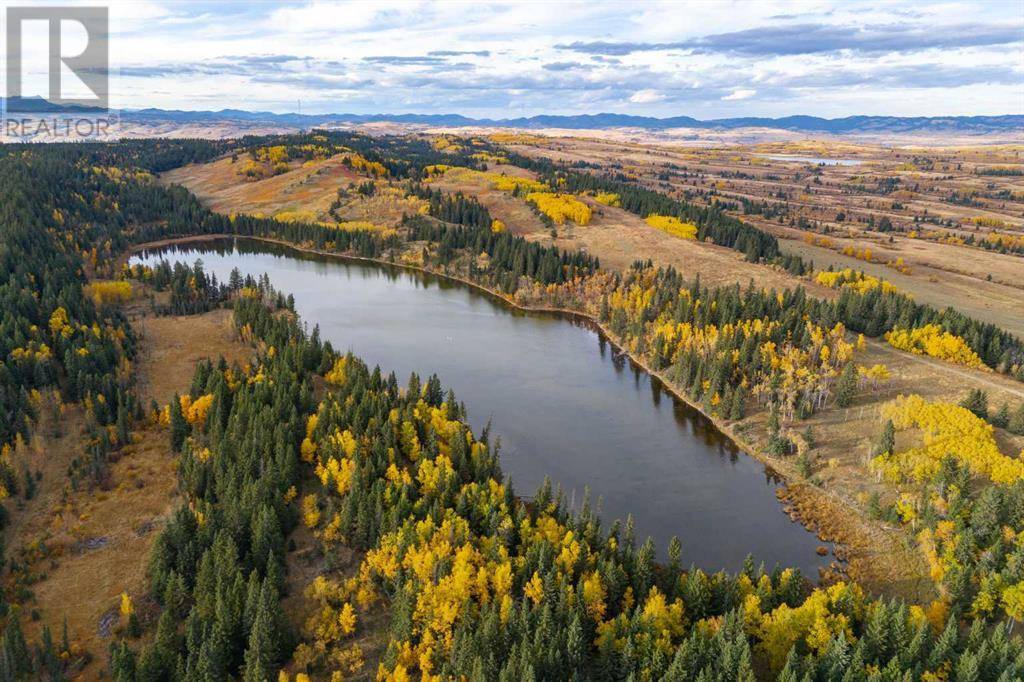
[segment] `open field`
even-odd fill
[[[878,263],[870,263],[796,239],[779,236],[783,251],[797,254],[825,270],[830,266],[836,269],[852,268],[889,281],[900,289],[914,296],[915,300],[941,309],[950,305],[977,319],[992,323],[1018,335],[1024,335],[1024,293],[1023,284],[1024,257],[985,252],[965,247],[953,247],[916,240],[897,240],[895,250],[889,245],[877,252],[895,256],[914,263],[912,274],[907,274]],[[983,274],[985,270],[994,274],[991,281]],[[855,244],[857,240],[835,240]]]
[[[321,218],[325,217],[339,187],[357,179],[356,175],[342,164],[339,158],[314,161],[304,164],[292,163],[289,172],[255,181],[245,181],[237,172],[237,162],[226,157],[208,164],[190,165],[170,171],[163,176],[166,182],[184,185],[215,210],[226,213],[239,212],[272,216],[282,211],[311,211]]]
[[[713,286],[739,283],[744,286],[753,281],[758,287],[782,289],[802,283],[798,279],[781,270],[750,263],[738,251],[703,242],[680,239],[651,227],[637,216],[619,208],[603,206],[589,200],[595,211],[593,220],[586,226],[571,225],[566,229],[560,229],[554,243],[562,249],[581,249],[600,258],[603,266],[625,271],[637,260],[652,260],[655,265],[673,266],[687,273],[699,274],[703,282]],[[828,290],[811,283],[805,283],[816,295],[829,296]]]
[[[737,251],[701,242],[681,240],[652,228],[638,217],[621,209],[602,205],[584,198],[594,211],[594,219],[585,227],[569,223],[558,227],[554,238],[533,209],[522,199],[494,188],[483,178],[469,174],[453,173],[431,180],[429,185],[449,193],[459,192],[477,199],[512,232],[542,243],[553,244],[565,249],[581,249],[599,257],[606,267],[623,270],[637,260],[651,260],[660,265],[671,265],[699,275],[710,285],[737,283],[744,285],[753,280],[757,286],[783,288],[804,284],[819,296],[831,296],[830,290],[798,279],[782,271],[749,263]],[[234,172],[230,160],[225,158],[208,164],[187,166],[162,175],[162,182],[181,184],[191,190],[212,209],[220,212],[274,215],[282,211],[309,211],[324,218],[338,190],[353,181],[366,181],[336,162],[316,162],[315,169],[301,166],[281,175],[253,182],[246,182]],[[378,210],[367,200],[359,204],[361,214],[349,217],[381,224],[395,224],[401,215]],[[512,166],[495,165],[491,172],[530,178],[532,173]]]

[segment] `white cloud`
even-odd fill
[[[728,95],[721,98],[724,101],[732,101],[748,99],[756,95],[757,91],[753,89],[737,89]]]
[[[661,102],[667,99],[665,95],[653,89],[645,89],[636,92],[630,96],[629,101],[633,103],[642,104]]]

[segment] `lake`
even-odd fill
[[[829,166],[855,166],[863,164],[864,161],[856,159],[842,159],[818,157],[791,155],[760,155],[764,158],[780,161],[787,161]]]
[[[198,259],[223,282],[235,266],[244,274],[268,274],[275,288],[294,295],[296,310],[311,329],[315,324],[338,351],[350,350],[368,363],[396,373],[402,386],[414,370],[424,379],[435,372],[467,407],[469,421],[477,432],[491,422],[493,439],[500,439],[502,467],[520,495],[530,496],[548,475],[578,507],[587,488],[606,522],[632,514],[638,543],[652,535],[662,558],[673,534],[682,540],[684,566],[693,563],[707,570],[738,570],[748,552],[767,564],[799,567],[812,579],[828,559],[817,555],[818,538],[785,515],[774,493],[780,484],[762,464],[744,454],[704,416],[664,390],[659,382],[625,358],[588,325],[563,316],[520,312],[473,288],[436,277],[380,265],[311,255],[249,240],[190,243],[137,254],[131,262],[181,261],[191,264]]]

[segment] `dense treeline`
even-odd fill
[[[425,253],[426,264],[445,269],[469,253],[468,277],[489,286],[496,286],[506,293],[515,293],[524,277],[545,284],[559,284],[592,274],[599,269],[599,259],[580,252],[565,252],[550,246],[545,246],[506,232],[494,232],[489,226],[467,225],[454,225],[434,222],[415,217],[405,221],[410,241],[425,241],[436,246],[434,253]],[[485,267],[479,264],[479,255],[488,257]]]
[[[185,187],[156,184],[149,172],[159,170],[172,159],[201,159],[215,151],[207,148],[205,140],[148,141],[162,149],[161,144],[177,144],[182,150],[171,148],[146,154],[131,145],[122,150],[117,144],[49,145],[44,148],[14,145],[4,146],[9,157],[15,158],[23,151],[29,152],[23,161],[38,173],[37,178],[46,187],[60,187],[62,191],[36,197],[39,204],[51,207],[58,222],[66,215],[75,216],[62,236],[73,240],[78,252],[88,252],[93,265],[105,266],[132,244],[176,237],[209,234],[233,234],[278,239],[321,249],[374,257],[401,243],[396,237],[383,237],[368,231],[346,231],[312,223],[279,221],[245,215],[229,216],[208,211]]]
[[[844,393],[857,388],[845,386],[844,371],[854,360],[855,343],[847,342],[844,325],[809,315],[810,305],[803,289],[780,292],[734,286],[709,289],[698,281],[689,281],[673,268],[656,269],[640,262],[602,293],[597,315],[618,340],[657,371],[664,371],[674,384],[684,389],[710,413],[734,420],[744,416],[748,397],[754,396],[786,420],[808,417],[833,399],[848,400]],[[773,432],[772,454],[789,454],[788,440]]]
[[[473,197],[467,197],[461,193],[451,194],[446,194],[439,189],[431,188],[417,182],[411,182],[408,190],[411,195],[428,201],[428,214],[442,221],[484,229],[492,229],[493,220],[488,210]]]
[[[130,398],[130,377],[116,371],[122,362],[134,358],[136,339],[122,314],[115,307],[98,306],[84,292],[85,277],[80,252],[86,250],[86,244],[60,228],[61,224],[85,220],[91,211],[83,204],[54,207],[55,181],[50,165],[8,156],[0,157],[0,266],[7,277],[0,287],[0,307],[3,311],[0,334],[0,444],[10,445],[18,435],[27,440],[29,423],[37,417],[38,399],[32,399],[33,392],[49,387],[59,388],[66,399],[74,401],[89,399],[96,426],[110,425],[134,408]]]
[[[452,163],[454,159],[458,165],[475,168],[482,167],[483,163],[472,155],[478,150],[458,147],[449,147],[442,151],[423,138],[411,136],[371,136],[351,131],[315,130],[307,133],[270,136],[245,136],[239,142],[240,147],[251,154],[260,148],[283,145],[297,156],[305,156],[309,152],[304,150],[326,147],[338,152],[351,151],[373,164],[381,164],[391,178],[421,180],[424,176],[423,169],[431,165]]]
[[[60,144],[62,156],[72,152],[86,163],[98,166],[112,166],[124,169],[132,168],[143,169],[152,173],[158,173],[193,163],[202,163],[213,159],[223,154],[233,146],[234,142],[229,140],[187,139],[128,139],[108,144],[70,145]]]
[[[185,140],[126,140],[118,142],[116,151],[111,160],[113,164],[123,167],[141,167],[155,174],[190,164],[209,161],[225,153],[234,142],[227,140],[196,139]]]
[[[593,274],[600,267],[598,259],[579,252],[563,252],[555,247],[545,246],[506,232],[494,232],[493,220],[487,209],[474,198],[459,193],[449,195],[414,182],[410,187],[411,194],[428,201],[428,215],[444,222],[434,223],[417,216],[404,220],[410,241],[425,241],[437,246],[434,253],[425,253],[426,263],[445,268],[461,260],[469,252],[468,273],[470,278],[510,294],[517,290],[523,277],[546,284],[557,284]],[[487,255],[487,265],[481,269],[478,263],[480,255]]]
[[[239,272],[235,268],[231,283],[219,283],[215,275],[206,273],[202,266],[202,262],[198,261],[191,267],[176,261],[173,266],[162,258],[155,266],[149,267],[138,264],[125,269],[125,276],[147,283],[157,291],[169,291],[168,303],[154,303],[153,308],[157,315],[186,315],[202,313],[220,306],[226,302],[231,293],[236,292],[243,286],[243,281]],[[249,275],[250,284],[255,287],[255,283]]]
[[[1006,254],[1024,255],[1024,237],[997,232],[991,232],[986,235],[977,237],[972,233],[963,238],[965,244],[980,247],[988,250]]]

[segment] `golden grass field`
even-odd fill
[[[343,165],[338,157],[301,164],[293,163],[289,172],[256,181],[246,181],[237,174],[235,165],[229,156],[207,164],[187,166],[169,171],[162,177],[167,183],[183,184],[214,210],[226,213],[238,212],[271,216],[283,211],[311,211],[323,218],[334,199],[338,188],[360,178]]]

